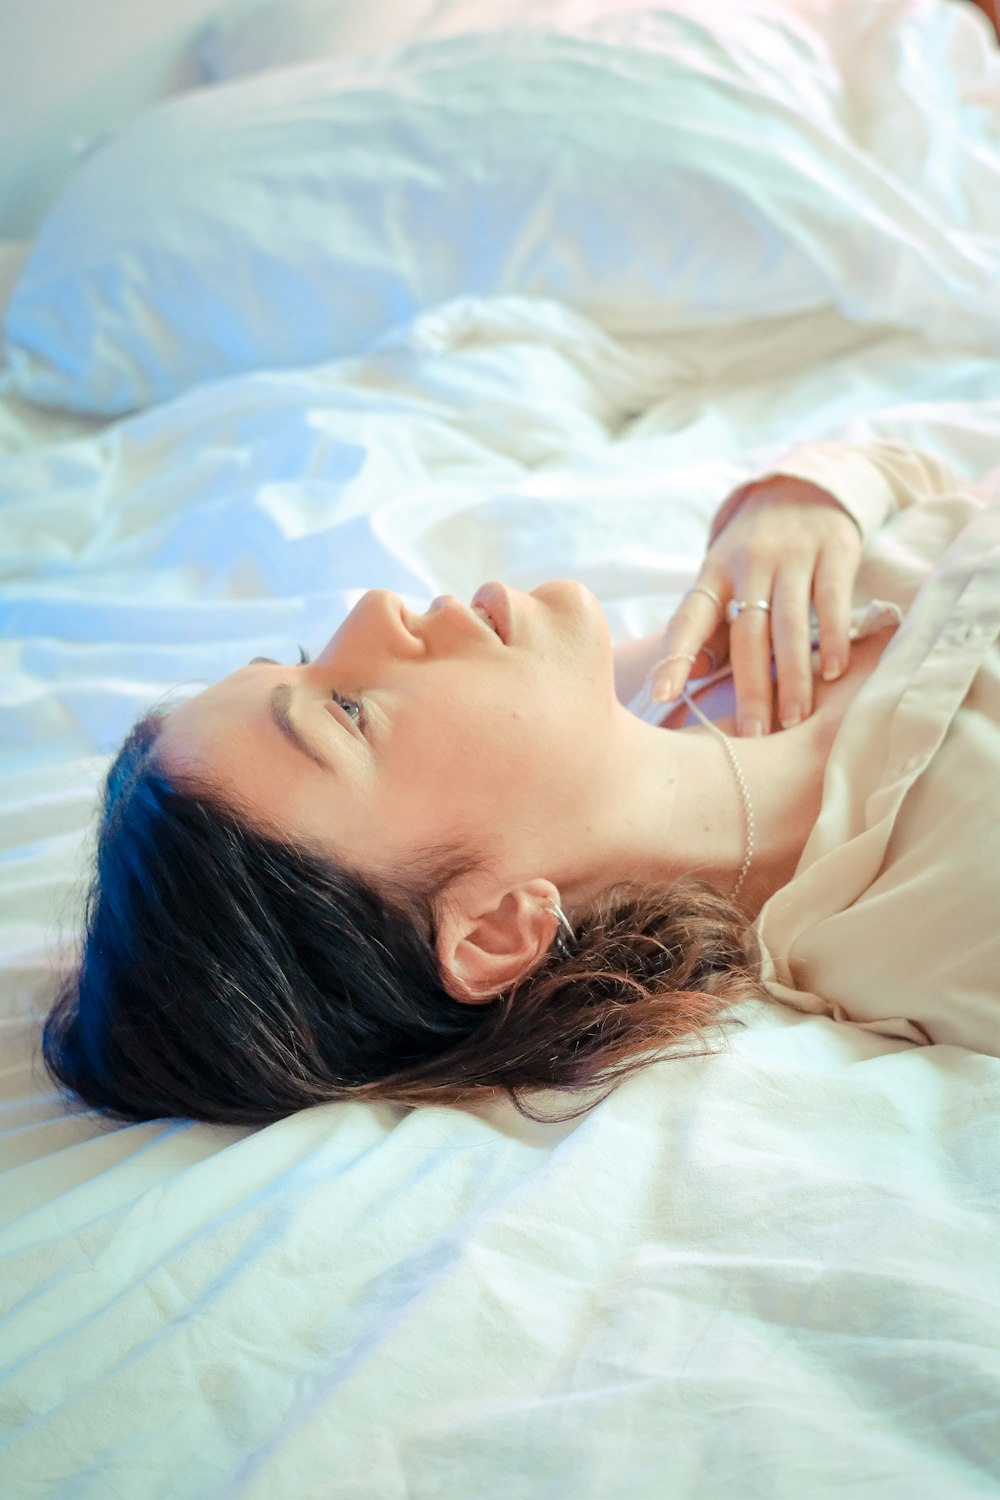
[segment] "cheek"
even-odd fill
[[[421,705],[410,704],[397,712],[390,743],[396,789],[413,798],[419,787],[440,797],[488,797],[498,778],[507,779],[512,769],[561,764],[590,724],[600,692],[595,662],[589,662],[582,677],[579,656],[574,671],[553,672],[547,663],[531,663],[517,672],[486,671],[471,675],[464,671],[461,681],[442,678],[431,684]]]
[[[498,812],[500,791],[529,770],[535,776],[534,753],[537,740],[531,711],[522,702],[501,705],[491,697],[483,698],[482,689],[463,698],[460,708],[453,704],[450,712],[439,714],[431,725],[422,724],[409,739],[409,748],[397,784],[409,800],[425,801],[428,811],[440,816],[450,811],[482,823]]]

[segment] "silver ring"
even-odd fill
[[[770,612],[771,606],[768,600],[747,601],[733,599],[727,604],[726,615],[729,622],[733,623],[741,611],[752,608]]]
[[[701,586],[695,586],[685,591],[683,597],[696,593],[701,593],[706,595],[712,600],[720,614],[722,613],[722,604],[720,598],[711,590]]]
[[[699,652],[693,653],[672,653],[661,658],[652,665],[647,676],[652,677],[661,666],[676,660],[685,660],[693,665],[699,653],[704,652],[710,660],[710,671],[715,672],[717,664],[716,655],[710,647],[704,645],[699,648]]]

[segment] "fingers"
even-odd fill
[[[830,493],[808,482],[777,474],[733,492],[723,509],[724,524],[715,528],[701,576],[685,596],[663,634],[662,656],[650,674],[654,699],[675,698],[691,674],[703,674],[724,661],[728,645],[736,702],[736,730],[739,735],[770,734],[775,705],[780,726],[790,728],[813,714],[815,694],[810,624],[810,596],[816,608],[821,673],[828,682],[841,675],[848,666],[853,585],[861,559],[861,531]],[[702,652],[710,639],[716,657],[711,667]],[[741,604],[730,619],[719,606]]]
[[[794,570],[788,569],[778,574],[775,580],[771,614],[771,632],[778,686],[778,721],[783,728],[792,728],[812,712],[813,700],[813,681],[810,633],[810,595],[812,580],[809,568],[801,567]]]
[[[810,595],[815,606],[819,626],[820,668],[827,682],[843,674],[849,662],[852,589],[860,558],[860,537],[853,526],[810,557],[799,549],[787,551],[775,566],[760,556],[743,558],[748,573],[736,566],[730,580],[707,573],[686,593],[664,631],[661,656],[649,674],[653,699],[664,701],[677,697],[690,677],[705,676],[730,658],[736,701],[736,732],[742,736],[772,733],[775,694],[772,678],[772,650],[777,686],[777,719],[782,728],[791,728],[814,712],[814,679],[810,633]],[[748,602],[729,623],[714,603],[732,598]],[[754,607],[760,600],[770,604],[770,610]]]
[[[756,734],[755,722],[763,735],[771,732],[773,693],[770,664],[772,650],[777,681],[778,719],[782,728],[791,728],[812,714],[814,693],[810,624],[810,594],[814,603],[819,624],[820,668],[826,682],[842,675],[849,663],[852,590],[860,558],[860,546],[844,545],[843,538],[821,550],[813,575],[807,562],[786,562],[767,583],[758,577],[737,592],[736,597],[752,601],[770,599],[770,612],[752,608],[741,610],[730,626],[730,650],[737,707],[737,734]]]
[[[664,630],[662,655],[650,673],[650,686],[653,698],[658,701],[667,701],[677,696],[691,675],[706,675],[721,663],[722,657],[719,643],[720,611],[707,589],[718,594],[711,584],[700,581],[686,593]]]
[[[749,607],[741,610],[730,623],[729,640],[737,709],[737,733],[743,737],[770,733],[772,716],[771,637],[770,614],[764,609]],[[747,601],[770,601],[773,581],[756,579],[734,597]]]
[[[827,547],[821,552],[814,579],[813,594],[819,626],[820,654],[820,670],[825,681],[830,681],[842,675],[849,663],[850,647],[850,620],[853,586],[860,558],[860,543],[856,546]]]

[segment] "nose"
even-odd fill
[[[435,597],[432,601],[428,609],[427,613],[432,614],[441,610],[454,603],[459,603],[453,594],[444,594]]]
[[[414,617],[409,614],[398,595],[384,589],[374,589],[366,592],[350,611],[318,656],[316,662],[323,662],[334,649],[357,652],[360,658],[370,663],[382,656],[418,657],[424,650],[420,635],[410,627]]]
[[[489,632],[490,627],[484,625],[469,605],[463,603],[450,593],[435,597],[423,618],[432,622],[433,632],[430,636],[430,640],[439,640],[447,646],[471,641],[478,642],[484,639],[484,631]]]
[[[450,594],[438,595],[424,614],[414,614],[407,610],[399,596],[385,589],[373,589],[364,594],[316,659],[318,664],[325,662],[334,650],[355,654],[369,667],[386,658],[416,659],[428,653],[447,655],[483,638],[486,628],[469,607]]]

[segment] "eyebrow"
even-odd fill
[[[291,718],[290,709],[292,693],[291,685],[287,683],[279,683],[273,690],[270,700],[270,707],[272,718],[283,735],[303,753],[325,770],[336,775],[336,769],[328,759],[320,754],[303,736]]]

